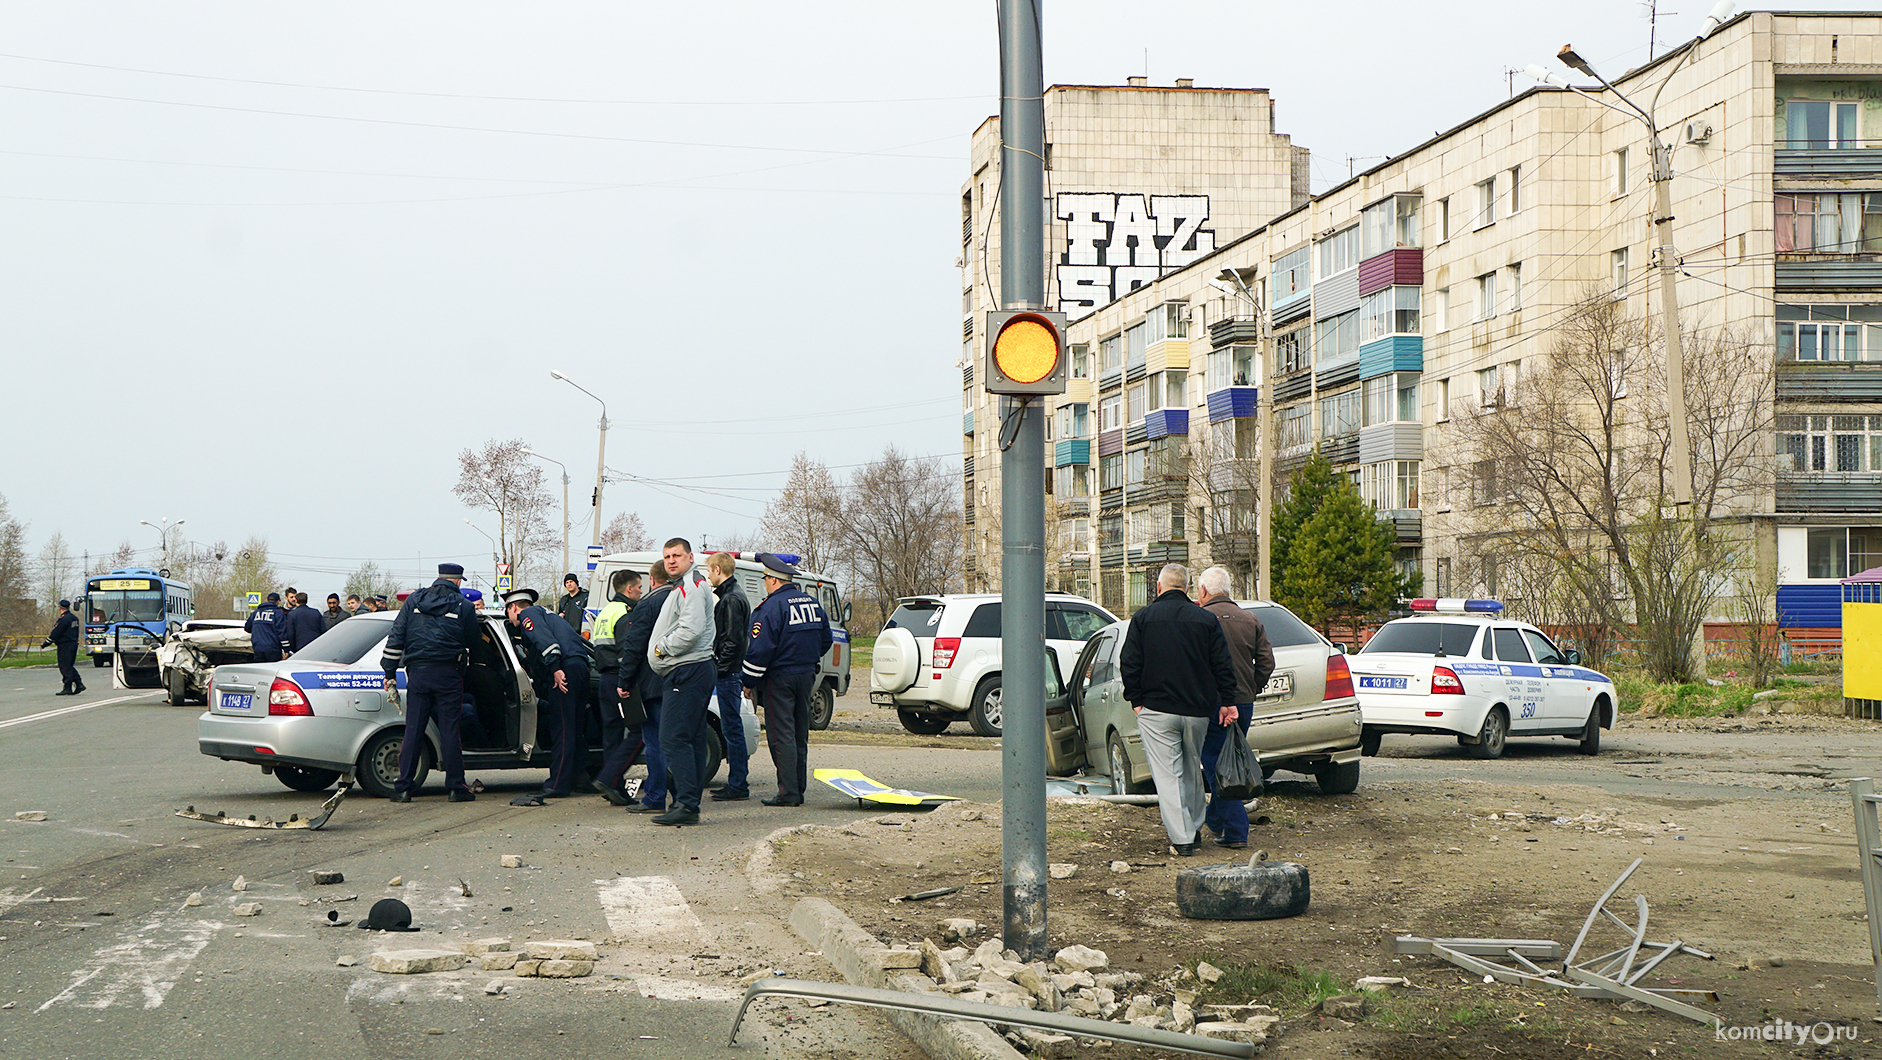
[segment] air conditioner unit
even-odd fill
[[[1702,121],[1687,123],[1686,130],[1686,141],[1691,144],[1698,145],[1704,145],[1708,143],[1714,132],[1712,125]]]

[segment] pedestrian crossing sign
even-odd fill
[[[245,606],[251,610],[259,607],[261,602],[261,594],[258,592],[248,592],[245,596]]]
[[[511,575],[507,574],[498,575],[497,582],[497,592],[510,592],[513,586],[513,580]]]

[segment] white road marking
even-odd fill
[[[625,877],[596,881],[599,900],[612,933],[624,942],[656,939],[665,942],[702,942],[705,934],[703,925],[671,878],[663,876]]]
[[[16,894],[9,889],[0,890],[0,917],[13,907],[32,899],[44,889],[37,887],[24,894]]]
[[[101,1010],[114,1006],[128,991],[141,998],[145,1010],[158,1008],[192,962],[225,925],[218,921],[172,914],[154,914],[145,924],[124,932],[119,941],[95,951],[96,966],[73,973],[69,987],[34,1010],[41,1013],[58,1004]]]
[[[154,696],[157,693],[145,693],[120,697],[89,703],[79,704],[4,721],[0,721],[0,730],[37,721],[44,720],[100,707]]]

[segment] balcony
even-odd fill
[[[1211,347],[1220,348],[1237,344],[1256,344],[1260,338],[1260,328],[1258,319],[1244,317],[1232,317],[1216,321],[1209,325]]]
[[[1132,424],[1128,424],[1124,431],[1124,439],[1126,444],[1134,444],[1146,441],[1148,437],[1146,425],[1143,421]]]
[[[1248,418],[1256,415],[1258,400],[1258,388],[1251,386],[1232,386],[1207,393],[1207,404],[1210,422],[1215,423],[1238,418]]]
[[[1359,348],[1358,377],[1364,379],[1399,371],[1422,371],[1422,337],[1414,335],[1391,335],[1368,342]]]
[[[1124,559],[1124,550],[1121,544],[1101,545],[1099,552],[1099,561],[1101,566],[1112,567],[1122,566]]]
[[[1392,509],[1378,512],[1381,521],[1388,521],[1393,524],[1396,540],[1399,545],[1417,545],[1422,543],[1422,512],[1416,509]]]
[[[963,458],[963,478],[970,480],[974,477],[975,471],[975,459],[972,455]]]
[[[1777,508],[1780,513],[1792,514],[1829,513],[1856,513],[1871,517],[1882,508],[1882,473],[1811,473],[1779,472],[1777,479]]]
[[[1054,467],[1089,465],[1091,444],[1088,439],[1066,439],[1055,442]]]
[[[1148,474],[1143,482],[1129,484],[1126,491],[1131,505],[1149,504],[1167,500],[1183,502],[1188,498],[1188,483],[1185,475]]]
[[[1355,431],[1348,433],[1323,439],[1320,446],[1320,450],[1327,460],[1335,465],[1357,461],[1359,452],[1359,433]]]
[[[1360,263],[1358,271],[1359,295],[1364,296],[1390,286],[1421,286],[1423,282],[1422,248],[1398,248],[1379,254]]]
[[[1274,384],[1275,398],[1280,403],[1309,395],[1313,388],[1313,374],[1311,370],[1303,370],[1290,375]]]
[[[1315,318],[1323,319],[1359,308],[1361,299],[1357,270],[1348,269],[1333,276],[1317,281],[1312,290]]]
[[[1882,150],[1858,148],[1852,149],[1795,149],[1779,148],[1774,153],[1774,176],[1781,178],[1808,179],[1837,179],[1882,176]]]
[[[1134,555],[1141,555],[1144,562],[1151,565],[1160,565],[1172,563],[1187,565],[1189,561],[1189,543],[1185,540],[1168,540],[1147,543],[1132,550]]]
[[[1363,427],[1359,432],[1358,459],[1361,463],[1377,463],[1390,460],[1421,460],[1423,456],[1423,425],[1414,421],[1396,421]]]
[[[1839,401],[1882,401],[1882,363],[1818,362],[1799,362],[1779,361],[1776,373],[1776,391],[1778,400]]]
[[[1326,389],[1344,384],[1358,381],[1360,377],[1360,360],[1356,354],[1323,363],[1315,373],[1319,389]]]
[[[973,363],[969,362],[962,370],[963,386],[964,389],[971,389],[974,384],[974,378],[975,372]]]
[[[1776,288],[1780,290],[1820,290],[1857,289],[1882,287],[1882,260],[1874,260],[1875,256],[1835,255],[1819,255],[1805,259],[1778,260],[1775,266]]]
[[[1124,445],[1124,432],[1121,428],[1102,432],[1098,436],[1098,455],[1102,457],[1113,456],[1122,452]]]
[[[1145,437],[1151,440],[1169,436],[1186,436],[1188,432],[1189,413],[1187,409],[1167,408],[1148,413],[1145,420]]]

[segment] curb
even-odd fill
[[[915,972],[885,969],[886,947],[828,901],[820,898],[807,898],[798,901],[789,915],[789,926],[801,937],[821,950],[823,958],[853,985],[932,995],[933,981]],[[940,1018],[926,1013],[886,1010],[882,1013],[932,1060],[1024,1060],[1019,1053],[985,1023]]]

